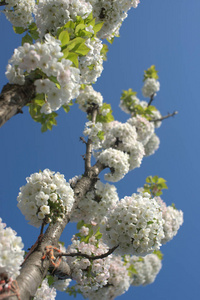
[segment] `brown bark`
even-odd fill
[[[34,98],[36,93],[34,83],[27,79],[24,85],[13,84],[9,84],[9,83],[4,86],[0,95],[0,127],[5,124],[5,122],[9,120],[10,118],[19,113],[22,113],[22,108]]]

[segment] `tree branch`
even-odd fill
[[[156,94],[152,94],[150,98],[149,102],[147,106],[150,106],[154,99],[154,95]]]
[[[3,88],[0,95],[0,127],[5,124],[5,122],[9,120],[10,118],[19,113],[22,113],[22,108],[34,98],[36,93],[35,87],[33,83],[33,82],[28,79],[27,79],[24,85],[12,84],[6,84]]]
[[[102,259],[108,256],[114,252],[118,247],[119,245],[116,246],[110,249],[105,253],[97,256],[91,256],[80,252],[74,253],[61,253],[57,255],[60,256],[66,256],[77,257],[75,256],[81,257],[88,258],[86,259],[93,260]]]
[[[168,118],[171,117],[176,116],[174,115],[178,114],[178,111],[174,111],[174,112],[170,114],[169,112],[166,116],[164,116],[158,119],[153,119],[149,121],[152,122],[163,121],[163,120]]]
[[[86,144],[86,148],[85,165],[85,172],[88,172],[91,166],[91,162],[92,150],[92,142],[89,138]],[[92,109],[90,113],[91,113],[91,120],[94,124],[96,121],[96,119],[98,110],[98,106],[96,104]]]
[[[20,297],[21,300],[28,300],[32,298],[35,294],[43,279],[46,275],[48,270],[50,267],[50,262],[48,259],[42,260],[42,258],[45,252],[45,247],[50,245],[54,246],[58,246],[58,242],[61,234],[68,223],[72,214],[74,210],[78,205],[79,202],[97,181],[99,173],[105,168],[101,163],[97,161],[97,163],[89,169],[86,176],[86,174],[79,180],[74,188],[74,195],[75,201],[71,212],[66,215],[61,221],[58,221],[54,224],[50,224],[41,240],[39,241],[37,246],[34,250],[29,256],[23,264],[20,271],[20,275],[16,278],[19,287]],[[11,300],[18,300],[17,296],[13,294],[13,295],[7,298]],[[64,275],[70,278],[70,269],[65,265],[65,273],[68,269],[69,273]]]

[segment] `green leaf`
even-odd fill
[[[78,222],[77,225],[77,229],[80,230],[83,225],[84,227],[84,223],[85,224],[83,220],[82,220]]]
[[[104,131],[99,131],[97,134],[98,137],[101,142],[104,138]]]
[[[22,27],[17,27],[13,26],[13,29],[15,33],[20,34],[24,33],[25,31],[26,30]]]
[[[108,60],[107,59],[108,46],[105,44],[104,43],[100,53],[104,61]]]
[[[157,183],[159,177],[157,175],[153,177],[152,180],[154,183]]]
[[[148,176],[146,179],[147,184],[148,183],[152,183],[152,176]]]
[[[31,36],[27,33],[26,34],[22,39],[22,45],[25,43],[33,44],[33,40]]]
[[[114,37],[110,39],[107,39],[107,41],[111,44],[113,44],[114,40]]]
[[[80,24],[76,26],[75,30],[75,34],[79,34],[77,33],[81,30],[84,30],[86,27],[86,25],[84,24]]]
[[[67,47],[65,50],[64,48],[63,52],[62,50],[63,56],[62,58],[67,59],[68,55],[69,55],[69,51]]]
[[[75,52],[76,53],[79,55],[84,55],[82,56],[86,55],[87,55],[87,54],[91,49],[84,44],[86,43],[82,43],[78,45],[76,45],[78,46],[73,49]]]
[[[152,253],[156,255],[157,255],[160,260],[164,259],[163,258],[163,253],[159,250],[156,251],[156,250]]]
[[[93,13],[91,12],[88,16],[84,21],[86,22],[84,23],[88,25],[91,21],[95,20],[93,17]]]
[[[71,100],[69,103],[62,106],[65,112],[68,113],[70,110],[70,106],[74,105],[73,104],[73,103]]]
[[[101,108],[100,107],[100,111],[97,115],[96,122],[104,123],[108,123],[114,120],[114,116],[112,114],[113,110],[112,112],[111,106],[110,104],[104,103],[103,104]],[[100,113],[105,109],[109,109],[110,110],[108,114],[104,116]],[[90,118],[89,115],[88,118]]]
[[[93,27],[94,32],[95,34],[100,31],[104,23],[102,22],[98,23],[96,23]]]
[[[35,29],[34,31],[30,31],[30,36],[35,40],[37,40],[39,38],[39,34]]]
[[[60,33],[58,38],[61,42],[61,46],[62,46],[66,45],[69,41],[70,39],[69,34],[67,30],[63,31]]]
[[[54,277],[51,275],[47,275],[46,277],[48,281],[49,286],[51,286],[54,282]]]
[[[78,68],[79,64],[78,58],[78,54],[77,54],[73,52],[69,52],[68,57],[67,55],[67,59],[71,60],[75,66],[76,67]]]
[[[45,123],[46,124],[42,124],[41,131],[42,132],[46,132],[48,128],[47,129],[47,124]]]

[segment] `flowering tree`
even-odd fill
[[[55,299],[57,289],[72,295],[79,293],[89,299],[113,299],[127,291],[131,285],[138,286],[152,283],[161,268],[162,254],[159,249],[161,245],[171,240],[176,234],[183,221],[183,213],[172,205],[168,207],[161,198],[162,190],[167,188],[166,181],[158,176],[148,176],[143,187],[138,188],[137,192],[120,200],[115,185],[101,182],[99,176],[104,169],[110,169],[103,178],[110,182],[118,182],[130,171],[140,166],[144,157],[154,154],[160,143],[155,130],[160,127],[163,119],[173,116],[176,112],[163,117],[152,103],[160,87],[157,70],[152,66],[145,71],[142,92],[149,101],[140,101],[132,89],[123,91],[120,101],[120,108],[130,116],[125,124],[113,119],[111,105],[104,102],[101,94],[93,89],[93,85],[101,74],[108,49],[107,42],[112,43],[113,39],[119,36],[119,29],[129,9],[138,7],[139,0],[84,0],[14,0],[6,0],[0,2],[6,16],[13,25],[14,31],[18,34],[23,34],[22,45],[16,49],[8,64],[6,73],[9,83],[3,87],[0,98],[0,122],[1,126],[14,115],[20,112],[23,106],[28,105],[30,114],[34,121],[41,123],[42,132],[49,130],[56,124],[57,111],[63,108],[67,114],[75,102],[86,115],[87,119],[81,140],[86,145],[84,174],[75,176],[67,182],[62,174],[47,169],[32,174],[26,178],[27,184],[21,187],[17,200],[19,209],[32,226],[40,227],[40,236],[25,256],[21,238],[17,236],[15,231],[7,227],[0,218],[0,299]],[[72,238],[72,245],[65,245],[59,241],[61,234],[69,222],[76,222],[78,231]],[[92,157],[97,161],[92,165]]]

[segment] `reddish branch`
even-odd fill
[[[100,255],[94,256],[88,255],[80,252],[74,253],[61,253],[57,255],[59,256],[66,256],[77,257],[75,256],[81,257],[88,258],[86,259],[93,260],[102,259],[108,256],[114,252],[118,247],[118,245],[110,249],[105,253]]]
[[[27,80],[24,85],[12,84],[6,84],[3,88],[0,95],[0,127],[5,124],[5,122],[9,120],[10,118],[19,113],[22,113],[22,108],[28,103],[35,97],[35,87],[33,83],[29,80]]]

